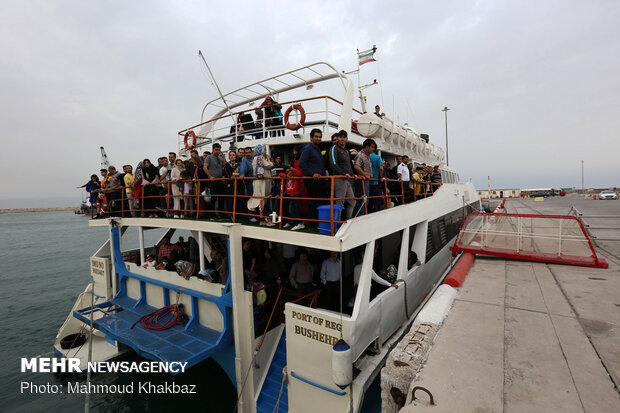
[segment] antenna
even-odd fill
[[[233,113],[231,110],[220,89],[218,84],[215,79],[209,66],[204,56],[201,51],[200,49],[198,53],[198,54],[202,59],[208,71],[209,75],[215,86],[223,102],[231,116],[231,118],[233,122],[233,124],[236,124],[236,119],[235,121]]]

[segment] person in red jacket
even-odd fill
[[[286,172],[286,177],[288,177],[285,184],[285,195],[287,198],[287,209],[290,218],[300,218],[300,202],[299,198],[301,194],[301,180],[292,178],[297,177],[301,177],[304,173],[298,168],[288,168]],[[294,225],[293,230],[303,229],[305,227],[302,221],[294,220]],[[283,225],[287,229],[290,225],[289,221]],[[280,176],[285,176],[282,172]]]

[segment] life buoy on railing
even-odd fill
[[[195,147],[197,139],[196,135],[193,131],[189,130],[191,131],[187,131],[184,137],[184,143],[187,150],[191,150]],[[188,143],[188,137],[190,137],[191,135],[192,139],[191,145],[189,144]]]
[[[301,128],[305,122],[306,117],[305,112],[301,104],[294,104],[287,109],[285,113],[284,119],[286,127],[291,130],[297,130]],[[290,114],[294,109],[300,112],[300,119],[298,123],[294,124],[289,124],[289,118]]]

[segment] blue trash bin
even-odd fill
[[[319,219],[320,221],[318,227],[320,233],[327,234],[331,234],[331,222],[324,222],[327,221],[331,221],[332,219],[330,212],[330,205],[322,205],[317,207]],[[333,205],[334,212],[333,216],[333,220],[336,221],[340,220],[340,214],[344,207],[336,204]],[[335,232],[341,224],[337,223],[335,223]]]

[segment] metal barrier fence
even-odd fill
[[[580,219],[571,215],[547,215],[496,213],[475,213],[468,214],[463,223],[452,248],[452,252],[467,252],[517,259],[524,259],[536,261],[607,268],[607,263],[603,258],[598,257],[584,226]]]
[[[384,179],[363,179],[359,177],[333,176],[323,176],[319,178],[307,177],[271,177],[257,178],[237,177],[170,181],[148,184],[142,187],[144,193],[138,197],[127,197],[126,187],[120,186],[100,190],[101,194],[97,204],[91,207],[91,218],[98,218],[112,216],[127,218],[132,217],[180,217],[200,219],[205,218],[229,218],[234,224],[243,218],[269,221],[268,225],[281,228],[287,224],[309,222],[329,224],[329,233],[334,234],[337,225],[344,223],[346,219],[334,219],[334,214],[330,213],[330,219],[314,219],[314,211],[310,210],[309,217],[293,217],[288,211],[291,202],[307,203],[310,209],[320,205],[329,205],[330,211],[334,211],[334,205],[351,200],[355,201],[354,216],[366,214],[401,205],[431,196],[440,184],[425,183],[422,193],[416,197],[411,189],[407,188],[402,180]],[[321,181],[329,196],[314,197],[309,194],[302,196],[288,196],[285,192],[285,183],[289,180],[297,180],[300,184],[310,181]],[[360,183],[361,195],[352,197],[335,197],[335,181],[345,179]],[[245,187],[264,180],[274,182],[277,190],[264,195],[246,195]],[[184,194],[172,190],[174,184],[187,182],[193,184],[192,194]],[[364,182],[376,181],[381,188],[380,195],[370,195]],[[247,201],[252,198],[258,199],[258,212],[247,209]],[[184,201],[183,208],[173,208],[175,199]]]
[[[620,237],[608,237],[610,236],[601,237],[592,233],[592,229],[597,231],[601,230],[605,231],[620,230],[620,215],[585,215],[580,211],[572,205],[568,215],[573,215],[577,217],[582,221],[587,232],[591,239],[595,241],[620,241]],[[614,221],[619,224],[616,226],[607,226],[593,225],[587,222],[585,219],[598,221],[595,220],[604,220],[605,222]]]

